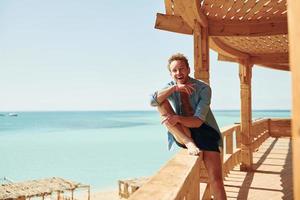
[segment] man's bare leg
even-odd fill
[[[190,130],[186,127],[180,124],[175,124],[177,125],[173,126],[166,125],[167,128],[172,134],[179,143],[183,144],[187,147],[189,154],[194,155],[198,155],[200,151],[192,140]],[[166,117],[168,115],[174,115],[175,113],[172,108],[169,102],[166,99],[159,107],[158,105],[158,110],[162,117]]]
[[[227,200],[223,182],[222,171],[222,165],[221,160],[220,153],[212,151],[203,151],[203,157],[204,163],[206,167],[208,174],[209,181],[211,185],[213,196],[214,194],[214,199],[219,200]]]

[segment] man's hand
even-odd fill
[[[188,94],[189,95],[190,95],[195,91],[194,84],[190,83],[186,83],[188,84],[177,84],[175,90],[175,91],[180,92],[184,92]]]
[[[175,126],[178,122],[179,124],[179,116],[177,115],[167,115],[166,117],[165,115],[161,123],[166,125],[173,126]]]

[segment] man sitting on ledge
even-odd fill
[[[164,89],[155,92],[152,96],[151,101],[151,106],[157,106],[159,112],[162,117],[162,123],[167,127],[168,131],[169,150],[174,142],[180,147],[186,148],[191,155],[197,155],[203,150],[203,159],[208,173],[209,181],[212,187],[214,197],[219,200],[223,200],[226,199],[222,176],[222,166],[220,152],[220,147],[222,147],[222,139],[220,131],[215,119],[210,108],[211,94],[211,89],[209,85],[204,82],[189,77],[190,71],[188,60],[184,55],[178,53],[170,57],[168,61],[168,69],[173,80]]]

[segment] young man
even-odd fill
[[[220,148],[222,145],[222,139],[220,131],[215,119],[210,108],[211,92],[209,85],[201,81],[189,77],[190,71],[188,60],[184,55],[178,53],[170,57],[168,61],[168,69],[173,80],[164,89],[157,91],[152,95],[151,102],[151,106],[157,106],[162,118],[162,123],[167,127],[168,131],[169,150],[175,141],[177,145],[188,150],[189,154],[194,155],[198,155],[200,151],[203,151],[203,159],[207,169],[209,178],[213,191],[214,197],[219,200],[224,200],[226,197],[222,177],[222,166],[220,154]]]

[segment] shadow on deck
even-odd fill
[[[279,199],[288,200],[293,199],[292,167],[291,138],[268,138],[259,148],[256,152],[253,153],[254,171],[250,172],[240,172],[239,167],[235,167],[225,178],[224,183],[228,199],[270,199],[274,200]]]

